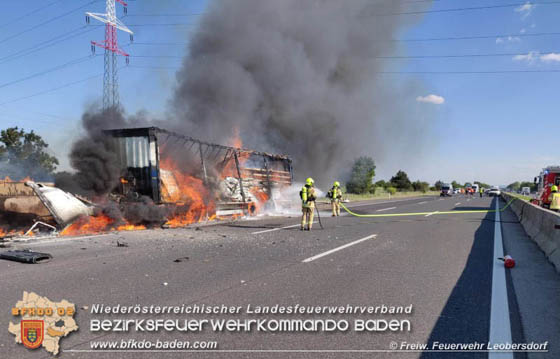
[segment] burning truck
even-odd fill
[[[28,181],[24,184],[35,192],[34,201],[40,200],[43,204],[35,219],[46,225],[56,226],[63,235],[78,235],[113,230],[135,230],[157,225],[179,227],[194,223],[218,219],[230,219],[247,215],[254,215],[283,203],[279,192],[292,184],[292,163],[290,157],[243,149],[238,139],[234,141],[237,146],[226,146],[203,141],[156,127],[106,130],[102,132],[113,149],[116,160],[116,168],[119,172],[119,181],[111,192],[101,197],[90,198],[63,191],[55,187]],[[45,209],[52,215],[45,217]]]
[[[292,182],[292,163],[289,157],[205,142],[194,138],[155,127],[108,130],[103,132],[113,138],[121,173],[120,184],[113,194],[120,201],[133,201],[145,196],[149,197],[155,204],[167,206],[185,206],[189,208],[182,221],[177,218],[178,224],[187,224],[217,217],[256,214],[260,209],[276,204],[275,192],[283,187],[290,186]]]

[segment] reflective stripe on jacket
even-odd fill
[[[550,209],[552,209],[556,210],[560,209],[560,193],[552,193],[552,197],[550,205]]]
[[[342,192],[340,188],[335,186],[333,186],[332,190],[331,188],[332,194],[332,199],[334,200],[338,199],[338,197],[342,195]]]
[[[313,187],[308,187],[306,184],[302,189],[302,206],[305,207],[312,207],[314,206],[315,196],[315,192]]]

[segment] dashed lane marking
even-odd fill
[[[302,262],[304,263],[308,263],[328,255],[349,247],[365,241],[367,240],[376,238],[377,234],[373,234],[358,240],[349,243],[335,248],[319,254],[308,258],[303,260]]]
[[[397,208],[398,207],[388,207],[390,208],[379,209],[375,211],[378,212],[390,210]]]
[[[278,231],[284,229],[292,228],[300,226],[302,224],[296,224],[294,225],[280,227],[264,230],[250,233],[253,234],[260,234],[269,232]],[[314,221],[313,223],[315,224],[319,222]]]

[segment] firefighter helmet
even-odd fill
[[[336,187],[339,187],[340,185],[339,181],[335,181],[333,185]]]
[[[314,180],[310,177],[306,179],[306,185],[312,186],[314,184]]]
[[[551,191],[554,192],[558,192],[558,187],[555,185],[554,184],[551,188]]]

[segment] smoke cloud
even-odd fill
[[[123,116],[121,111],[115,108],[110,108],[103,111],[96,110],[92,107],[82,115],[82,125],[87,133],[73,144],[70,154],[70,164],[75,170],[75,174],[63,173],[58,174],[55,179],[56,185],[62,189],[75,193],[91,196],[98,196],[108,193],[117,185],[120,174],[120,169],[113,145],[109,138],[101,133],[103,129],[126,127],[128,123]]]
[[[246,147],[284,153],[293,157],[297,179],[313,176],[322,183],[329,182],[348,168],[352,160],[361,155],[370,155],[378,160],[389,152],[410,151],[409,140],[418,144],[417,135],[425,130],[402,104],[403,92],[414,101],[415,85],[403,90],[393,84],[394,77],[378,73],[386,69],[387,61],[376,57],[389,56],[397,51],[395,37],[418,16],[377,16],[406,10],[401,0],[382,1],[360,0],[343,1],[331,0],[216,0],[211,3],[191,41],[189,51],[177,76],[178,84],[172,100],[175,129],[219,143],[227,142],[238,129]],[[415,4],[415,9],[421,9],[429,4]]]

